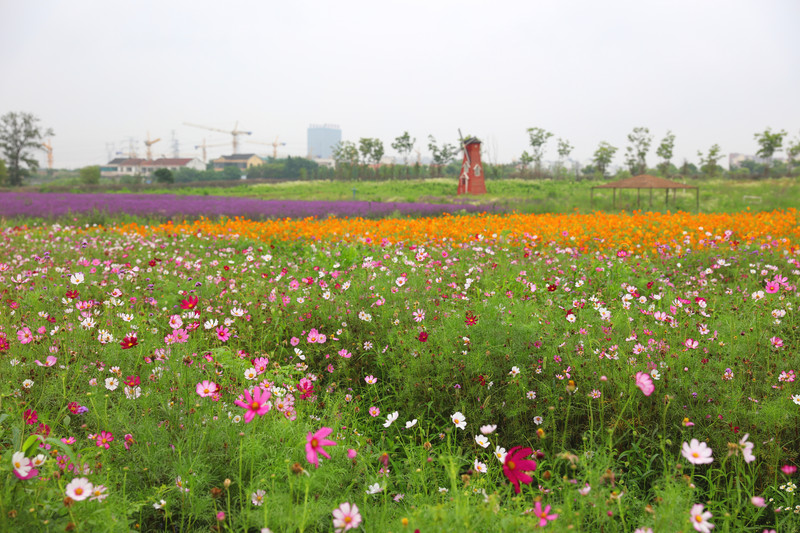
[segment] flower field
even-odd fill
[[[800,445],[799,333],[800,211],[731,214],[459,215],[410,219],[321,218],[201,220],[160,224],[63,225],[30,220],[0,229],[0,531],[421,531],[517,531],[541,528],[557,531],[794,531],[800,529],[800,504],[795,497]]]

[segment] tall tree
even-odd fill
[[[51,129],[43,129],[38,125],[39,119],[32,114],[21,112],[10,112],[0,117],[0,149],[5,155],[8,162],[8,183],[12,186],[21,186],[24,178],[30,174],[30,170],[37,170],[38,162],[28,150],[33,149],[42,149],[42,138],[55,135]]]
[[[525,174],[529,166],[533,162],[533,158],[527,151],[523,151],[520,157],[520,162],[522,169],[523,175]]]
[[[175,180],[172,171],[166,168],[159,168],[154,172],[154,176],[158,183],[174,183]]]
[[[7,168],[4,160],[0,158],[0,186],[1,186],[5,185],[7,178]]]
[[[553,135],[553,133],[547,131],[542,128],[536,127],[534,128],[528,128],[527,132],[529,136],[529,142],[532,148],[531,156],[538,172],[540,170],[542,157],[544,152],[544,148],[547,142]]]
[[[668,130],[667,134],[661,142],[656,151],[657,156],[662,159],[658,166],[661,175],[666,177],[668,173],[673,155],[675,135]]]
[[[597,149],[594,153],[593,159],[594,165],[604,178],[606,175],[606,171],[618,149],[607,142],[603,141],[599,145]]]
[[[355,144],[351,141],[341,141],[333,147],[333,158],[337,164],[348,163],[354,166],[358,164],[359,156],[359,151]]]
[[[800,155],[800,137],[794,140],[793,143],[787,146],[787,151],[789,170],[790,174],[795,159]],[[2,181],[0,179],[0,184]],[[0,172],[2,172],[1,168]]]
[[[561,175],[564,166],[564,162],[569,156],[569,155],[574,148],[569,142],[570,141],[564,139],[558,138],[557,140],[558,166],[558,174]]]
[[[701,170],[707,177],[713,177],[717,175],[721,169],[717,162],[719,160],[724,157],[721,153],[721,149],[718,144],[714,144],[709,150],[707,155],[704,157],[701,151],[698,151],[698,157],[700,158]]]
[[[376,165],[380,163],[380,161],[384,154],[384,146],[381,140],[377,138],[359,138],[359,151],[365,164],[369,164],[371,163]]]
[[[404,163],[406,166],[408,163],[408,157],[413,149],[416,139],[410,137],[409,133],[406,130],[402,135],[397,137],[391,145],[394,149],[398,151],[403,157]]]
[[[787,133],[786,131],[782,130],[779,132],[772,133],[771,128],[767,128],[764,132],[755,134],[754,136],[760,147],[756,155],[757,155],[765,160],[765,174],[768,173],[774,153],[782,149],[783,140]]]
[[[438,146],[435,139],[431,134],[428,138],[429,139],[428,148],[431,152],[434,165],[437,169],[437,173],[441,176],[441,168],[450,163],[458,152],[458,150],[454,145],[443,143],[441,147]]]
[[[646,157],[651,145],[653,137],[650,134],[649,129],[644,127],[635,127],[632,132],[627,137],[630,144],[626,149],[626,156],[625,161],[632,175],[636,175],[645,173],[647,169]]]

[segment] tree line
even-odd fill
[[[384,143],[378,138],[362,137],[357,142],[341,141],[333,149],[334,169],[301,157],[270,160],[264,164],[246,170],[247,177],[269,179],[394,179],[457,176],[461,167],[456,159],[460,152],[460,144],[440,143],[430,134],[426,144],[432,160],[430,165],[422,165],[420,150],[416,149],[417,140],[405,131],[390,144],[402,157],[402,164],[381,165],[385,152]],[[607,179],[619,148],[602,140],[593,154],[591,164],[581,168],[567,166],[574,147],[567,139],[556,137],[557,162],[547,169],[542,163],[548,141],[556,135],[540,127],[527,128],[530,150],[523,151],[518,160],[510,164],[494,165],[484,162],[486,178],[504,178]],[[712,144],[706,152],[698,151],[699,166],[684,160],[680,168],[672,162],[676,136],[668,130],[654,151],[660,162],[652,169],[648,168],[646,160],[655,139],[647,127],[636,127],[628,134],[623,161],[625,167],[616,173],[617,178],[651,172],[666,177],[717,177],[724,174],[719,162],[724,156],[718,144]],[[52,129],[41,126],[39,118],[30,113],[8,112],[0,118],[0,186],[20,186],[39,166],[33,152],[44,148],[44,138],[55,135]],[[800,156],[800,136],[788,143],[786,130],[774,131],[766,129],[753,135],[759,147],[756,156],[761,159],[741,161],[739,168],[731,169],[723,175],[732,178],[749,178],[792,173],[794,160]],[[183,169],[173,172],[160,168],[153,177],[163,183],[197,181],[239,180],[242,174],[239,169],[233,168],[221,171]],[[100,183],[100,169],[95,165],[80,170],[80,181],[89,184]],[[786,163],[774,159],[775,154],[784,150],[788,158]],[[411,154],[416,152],[416,162]]]

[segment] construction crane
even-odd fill
[[[151,146],[161,140],[162,139],[158,138],[154,140],[150,140],[149,130],[147,136],[147,140],[143,141],[146,146],[147,160],[152,162]]]
[[[273,147],[273,159],[277,159],[277,150],[278,146],[284,146],[287,144],[284,142],[278,142],[279,135],[275,139],[272,143],[257,141],[244,141],[253,144],[257,144],[268,145]]]
[[[195,145],[195,149],[202,148],[202,158],[204,165],[207,161],[207,153],[206,148],[225,146],[227,145],[227,143],[207,145],[205,137],[200,145]]]
[[[47,154],[48,168],[51,172],[53,169],[53,148],[49,138],[45,143],[41,143],[42,148],[46,149]]]
[[[237,121],[233,130],[229,131],[216,128],[210,127],[189,123],[184,122],[184,125],[195,127],[203,129],[225,133],[232,135],[233,154],[238,153],[238,135],[250,135],[253,133],[249,131],[238,130],[238,121]]]

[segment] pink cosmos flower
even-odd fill
[[[256,415],[262,416],[268,412],[271,408],[271,403],[268,401],[271,396],[271,392],[258,387],[254,387],[252,396],[249,390],[245,390],[243,395],[233,403],[247,410],[244,418],[246,423],[251,422]]]
[[[39,366],[49,367],[54,365],[57,361],[57,357],[51,355],[47,357],[45,362],[43,363],[38,360],[39,359],[35,360],[35,363]]]
[[[28,409],[23,413],[23,418],[26,424],[33,425],[37,423],[38,419],[38,413],[34,410]]]
[[[332,446],[337,444],[333,441],[329,440],[326,437],[332,432],[332,428],[326,427],[322,427],[315,433],[308,433],[307,437],[306,452],[308,462],[315,465],[315,467],[319,467],[319,460],[318,453],[329,459],[330,455],[324,450],[324,446]]]
[[[765,292],[772,294],[777,293],[780,289],[780,284],[775,281],[768,281],[766,284],[765,288]]]
[[[101,433],[96,436],[96,445],[99,447],[103,447],[107,450],[110,446],[110,442],[114,440],[113,434],[111,432],[101,431]]]
[[[531,483],[533,478],[526,473],[526,471],[534,471],[538,464],[533,460],[525,458],[532,453],[532,449],[527,447],[517,446],[511,449],[506,455],[503,465],[503,472],[509,480],[514,486],[515,493],[520,494],[520,482],[527,484]]]
[[[636,381],[636,386],[642,391],[645,396],[649,396],[653,393],[655,388],[651,377],[649,374],[642,372],[637,372],[635,377]]]
[[[66,487],[65,492],[67,496],[76,501],[81,501],[86,499],[92,495],[93,491],[93,484],[86,478],[74,478]]]
[[[213,381],[204,380],[196,385],[196,392],[199,396],[204,397],[211,396],[217,390],[217,386]]]
[[[786,475],[790,475],[794,474],[797,470],[797,466],[791,465],[786,464],[781,467],[782,474],[783,473]]]
[[[17,332],[19,342],[22,344],[27,344],[33,341],[33,335],[31,331],[27,326]]]
[[[369,413],[372,417],[376,417],[379,416],[380,412],[380,410],[379,408],[375,406],[371,406],[369,409]]]
[[[692,524],[695,530],[702,533],[709,533],[716,526],[708,521],[713,515],[708,511],[704,511],[704,504],[695,504],[691,509],[690,513]]]
[[[223,326],[220,326],[216,328],[216,332],[217,336],[220,341],[225,342],[230,338],[230,329]]]
[[[687,348],[693,349],[697,349],[699,345],[698,341],[695,340],[691,338],[687,338],[684,344]]]
[[[539,523],[539,527],[544,527],[547,525],[548,521],[552,521],[558,518],[558,514],[547,514],[550,512],[551,506],[547,505],[543,510],[540,501],[536,501],[534,507],[533,513],[540,519]]]
[[[707,464],[713,462],[712,449],[704,442],[699,441],[694,437],[689,443],[684,442],[682,446],[682,455],[692,464]]]
[[[783,340],[779,337],[773,337],[770,339],[773,347],[778,349],[783,347],[784,345]]]
[[[333,525],[337,533],[344,532],[348,530],[357,528],[360,524],[362,520],[358,507],[354,504],[350,504],[348,501],[340,505],[337,509],[333,510]]]

